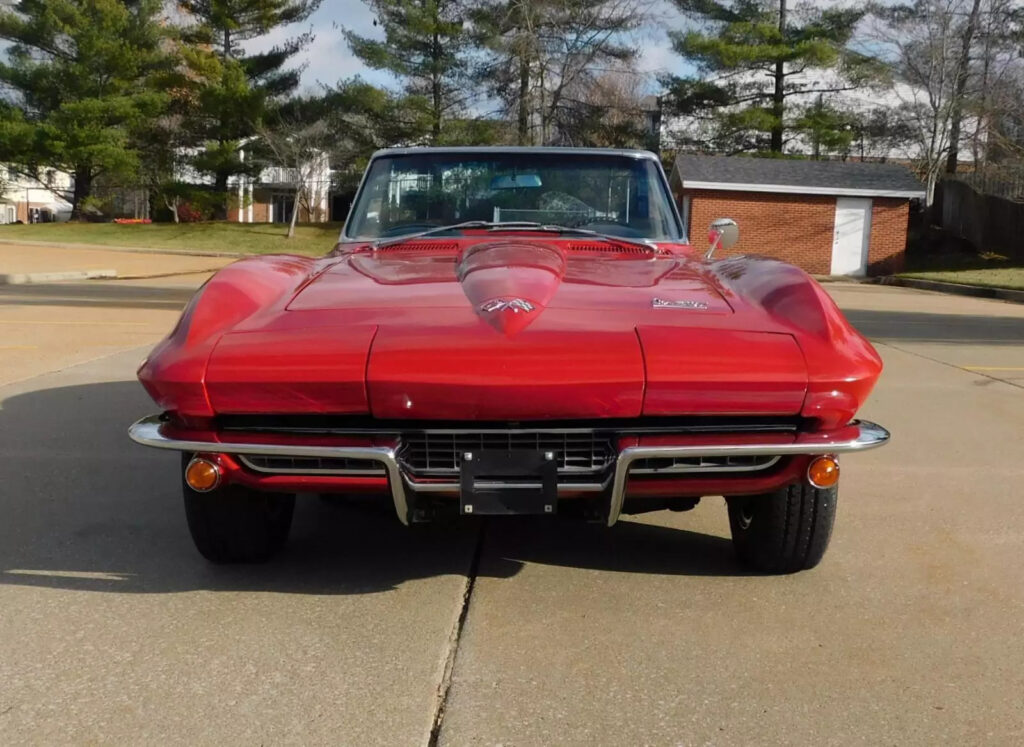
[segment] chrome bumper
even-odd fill
[[[826,433],[799,434],[792,444],[731,444],[672,446],[641,446],[624,448],[618,455],[613,476],[607,524],[613,526],[622,512],[631,465],[638,460],[652,458],[684,458],[689,457],[818,455],[861,451],[884,445],[890,438],[889,432],[879,425],[865,421],[856,421],[838,431],[841,437]],[[410,519],[405,479],[398,461],[396,449],[388,447],[345,447],[253,444],[172,439],[161,434],[161,416],[151,416],[134,423],[129,429],[129,436],[136,442],[146,446],[185,452],[207,452],[248,455],[361,459],[380,462],[386,469],[396,514],[403,524],[408,524]]]
[[[800,434],[795,442],[787,444],[749,444],[670,447],[627,447],[620,452],[617,458],[607,526],[612,526],[618,519],[623,507],[627,480],[631,464],[636,460],[650,458],[681,458],[697,456],[719,456],[814,455],[861,451],[882,446],[889,440],[890,434],[885,428],[867,421],[855,421],[848,426],[839,430],[844,433],[844,437],[839,439],[829,438],[829,434]]]
[[[140,419],[130,427],[128,432],[131,439],[142,445],[164,449],[187,452],[199,452],[249,455],[333,458],[345,458],[377,461],[383,464],[387,472],[396,514],[403,524],[409,524],[409,509],[402,476],[395,449],[387,447],[341,447],[252,444],[182,440],[165,437],[161,432],[162,421],[159,414]]]

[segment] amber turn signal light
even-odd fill
[[[219,467],[207,459],[196,457],[189,462],[185,470],[185,481],[191,489],[197,492],[208,492],[216,488],[220,482],[221,474]]]
[[[808,480],[813,487],[821,489],[833,487],[838,481],[840,472],[837,458],[833,455],[825,455],[814,458],[811,462],[807,471],[807,476]]]

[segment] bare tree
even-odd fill
[[[889,65],[894,78],[893,95],[899,102],[898,111],[900,119],[908,126],[912,134],[915,156],[926,182],[927,203],[931,205],[935,186],[949,153],[957,83],[961,76],[962,30],[961,18],[966,0],[916,0],[910,5],[881,7],[875,10],[877,22],[873,30],[874,41],[882,47],[882,56]]]
[[[272,162],[267,165],[277,168],[275,181],[290,183],[296,192],[287,235],[293,239],[300,209],[304,206],[311,220],[316,216],[318,205],[326,190],[331,155],[335,136],[326,118],[317,118],[310,121],[295,119],[280,122],[275,128],[262,128],[259,135],[272,157]]]
[[[575,114],[566,98],[567,92],[594,81],[603,74],[635,58],[638,52],[631,35],[646,22],[652,5],[651,0],[484,0],[473,13],[477,37],[485,52],[485,59],[478,70],[478,76],[493,96],[502,102],[506,111],[513,114],[520,144],[548,143],[556,141],[562,122]]]
[[[984,160],[998,139],[998,122],[1019,109],[1019,90],[1013,86],[1014,72],[1020,68],[1020,6],[1018,0],[916,0],[910,5],[876,7],[873,40],[894,76],[893,94],[900,102],[897,115],[913,134],[914,153],[927,185],[928,203],[932,200],[935,185],[942,172],[954,173],[968,144],[976,162]]]
[[[973,45],[978,28],[982,0],[971,0],[970,10],[961,33],[961,45],[956,67],[953,96],[951,101],[949,146],[945,168],[946,173],[955,174],[957,170],[962,122],[964,114],[968,80],[970,72]]]
[[[983,0],[975,38],[975,47],[971,55],[971,69],[966,93],[965,110],[967,116],[975,120],[970,146],[974,161],[979,167],[993,159],[997,160],[1013,150],[1012,135],[1008,138],[1006,130],[1014,131],[1021,120],[1021,98],[1024,93],[1024,61],[1021,57],[1021,48],[1024,37],[1024,5],[1018,0]]]
[[[658,123],[659,105],[656,96],[644,95],[646,76],[627,63],[616,68],[566,87],[563,93],[562,108],[559,118],[559,138],[568,144],[601,147],[654,147],[657,134],[654,130]]]

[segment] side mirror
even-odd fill
[[[739,231],[738,224],[733,219],[727,218],[720,218],[713,221],[710,226],[709,233],[709,247],[705,255],[705,259],[710,259],[713,255],[715,250],[720,247],[724,249],[728,249],[735,245],[739,237]]]

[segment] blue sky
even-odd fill
[[[268,48],[285,38],[304,31],[311,25],[316,36],[314,41],[301,55],[301,61],[306,64],[302,80],[304,88],[314,88],[319,83],[333,84],[341,79],[358,74],[368,81],[380,85],[394,84],[393,79],[388,74],[368,69],[350,53],[339,26],[347,28],[365,36],[380,36],[379,30],[373,26],[373,16],[365,4],[359,0],[325,0],[318,11],[302,25],[276,30],[273,34],[250,43],[254,50]],[[682,64],[670,51],[665,32],[666,28],[679,25],[678,14],[663,0],[656,0],[655,11],[657,19],[649,28],[638,34],[637,45],[641,51],[640,67],[644,72],[655,73],[668,69],[677,71]],[[649,87],[654,91],[653,76]]]

